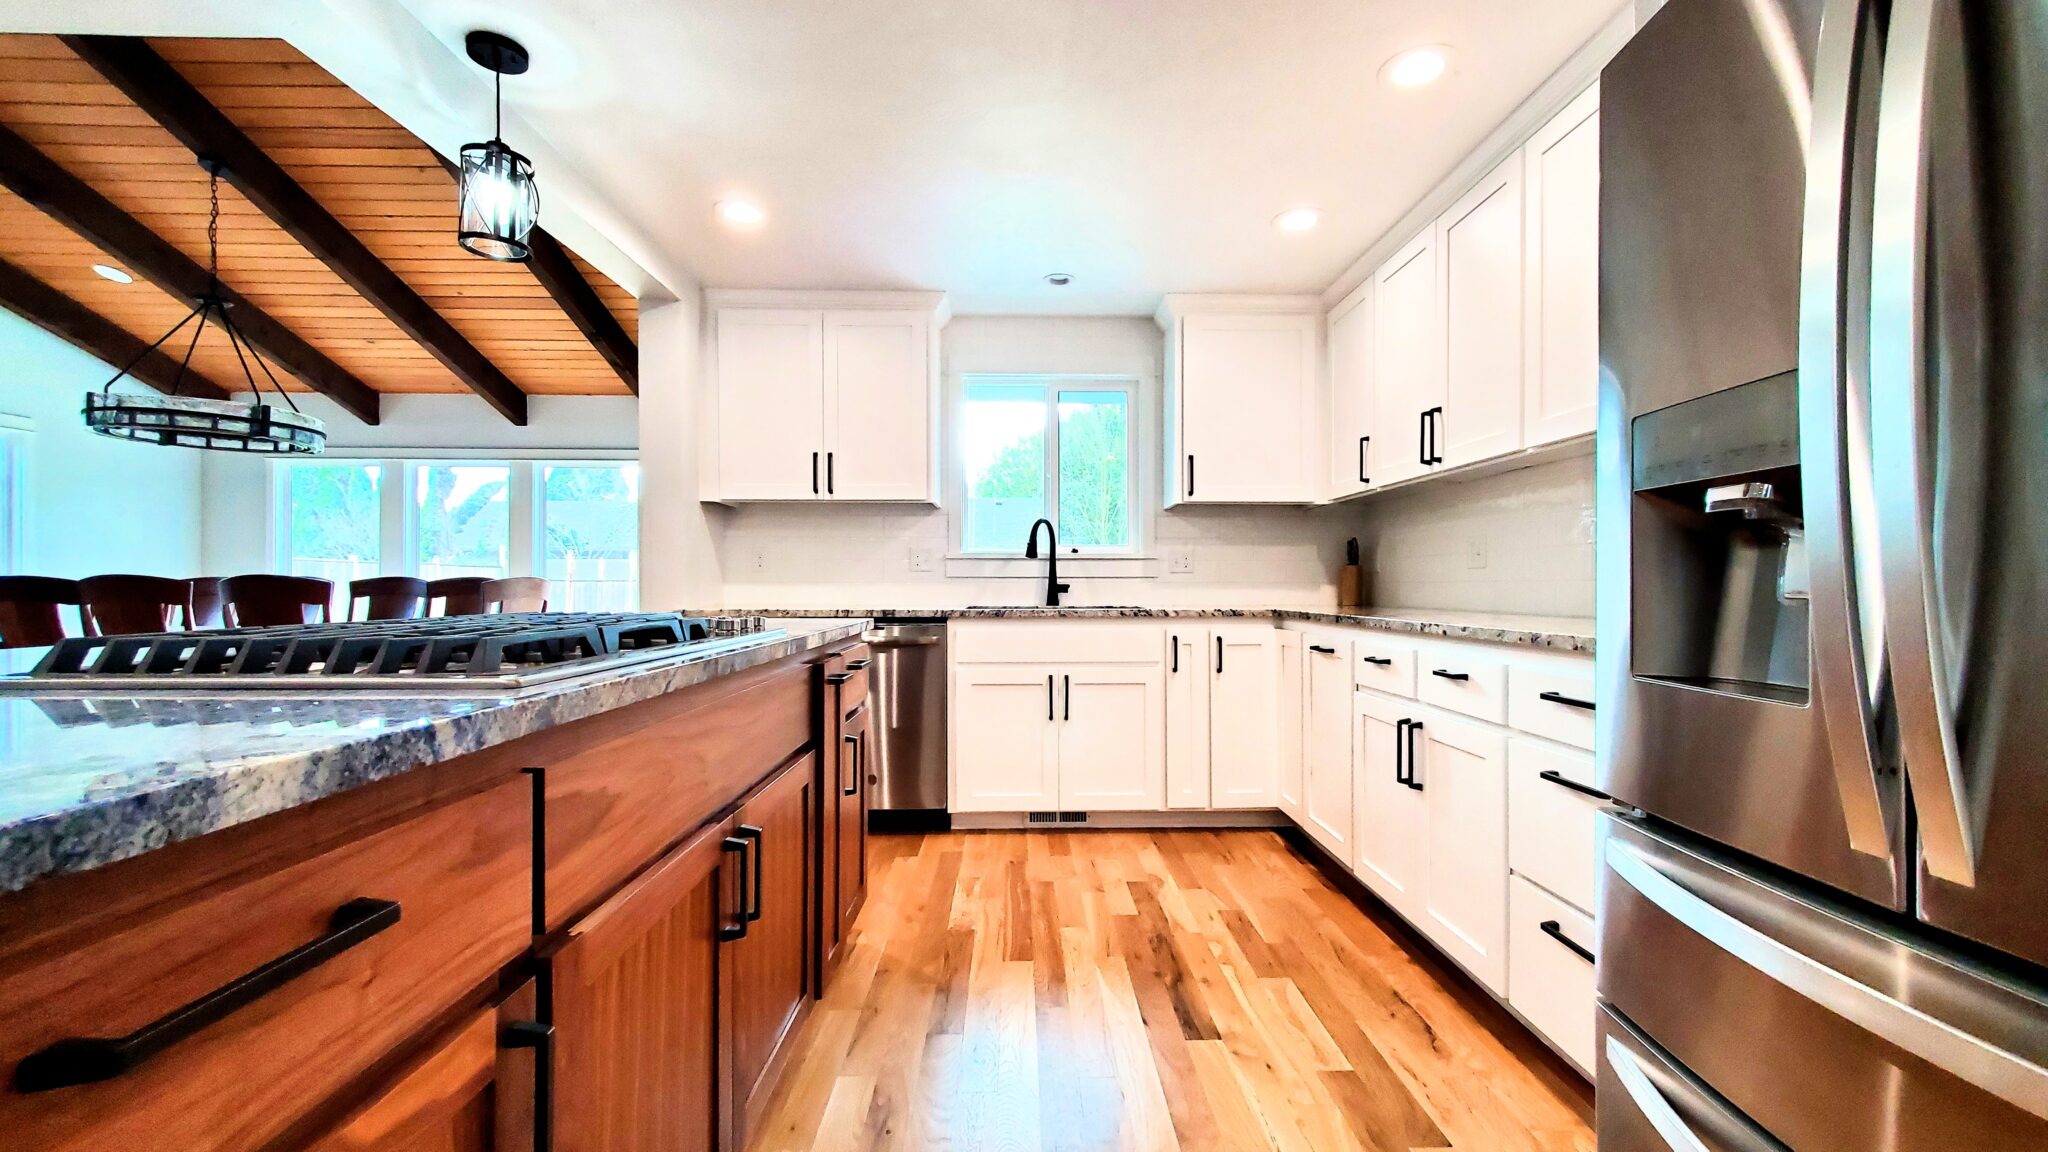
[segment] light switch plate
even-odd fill
[[[909,570],[913,572],[931,572],[933,567],[933,554],[930,548],[913,546],[909,551]]]
[[[1192,556],[1190,551],[1186,549],[1173,549],[1168,552],[1168,569],[1171,574],[1191,574],[1193,570]]]

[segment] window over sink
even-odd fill
[[[1048,376],[966,375],[958,457],[963,475],[959,550],[966,555],[1021,556],[1032,524],[1042,517],[1054,523],[1062,555],[1130,555],[1137,547],[1135,476],[1132,467],[1136,441],[1134,382],[1125,379]]]

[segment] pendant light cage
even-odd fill
[[[208,287],[183,319],[118,370],[99,391],[87,393],[83,416],[87,429],[105,437],[169,446],[263,454],[317,454],[325,450],[326,434],[322,421],[299,411],[263,358],[234,324],[218,277],[219,163],[201,158],[211,176],[208,230]],[[209,321],[224,334],[235,353],[254,401],[245,402],[179,395],[194,353]],[[170,383],[169,395],[114,392],[113,386],[190,325],[193,332]],[[265,402],[251,360],[255,362],[284,408]]]
[[[539,194],[531,161],[502,141],[502,77],[526,72],[529,58],[523,46],[500,34],[478,29],[466,37],[466,49],[473,60],[494,73],[494,130],[491,140],[465,145],[460,151],[458,243],[473,254],[499,261],[525,261],[531,254],[529,237],[539,218]]]

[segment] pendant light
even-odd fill
[[[103,436],[169,446],[268,454],[317,454],[325,448],[326,434],[321,420],[299,412],[263,358],[234,325],[218,279],[219,164],[209,158],[200,159],[210,176],[208,285],[186,317],[120,369],[98,392],[88,392],[83,415],[87,428]],[[178,396],[192,356],[209,320],[228,337],[255,400],[248,402]],[[171,395],[115,393],[112,386],[130,373],[137,363],[163,346],[196,318],[198,322],[171,382]],[[262,401],[262,390],[249,364],[252,358],[286,407],[278,409]]]
[[[502,77],[526,73],[530,58],[521,44],[499,33],[479,30],[467,34],[465,45],[470,59],[494,73],[494,134],[488,142],[466,144],[460,152],[458,242],[471,253],[498,261],[524,261],[530,253],[528,237],[538,218],[539,198],[531,162],[502,141]]]

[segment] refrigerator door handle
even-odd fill
[[[1782,986],[1907,1053],[2037,1117],[2048,1119],[2048,1069],[1924,1012],[1792,948],[1701,895],[1629,841],[1614,836],[1606,840],[1605,859],[1609,871],[1651,903],[1717,947]]]
[[[1896,0],[1889,27],[1878,131],[1872,274],[1871,377],[1874,448],[1888,463],[1876,476],[1882,512],[1879,526],[1893,690],[1901,747],[1917,813],[1922,857],[1930,874],[1958,885],[1975,886],[1979,829],[1971,806],[1950,698],[1944,686],[1955,682],[1942,630],[1932,624],[1939,610],[1932,576],[1934,464],[1929,451],[1926,308],[1928,200],[1928,114],[1935,92],[1934,53],[1942,22],[1954,27],[1953,0]]]
[[[1605,1054],[1609,1066],[1631,1103],[1673,1152],[1712,1152],[1651,1081],[1634,1054],[1612,1034],[1606,1037]]]
[[[1878,590],[1858,580],[1854,506],[1852,467],[1852,435],[1857,432],[1849,400],[1851,385],[1866,378],[1860,362],[1864,352],[1850,336],[1855,282],[1859,274],[1851,209],[1857,150],[1856,125],[1860,87],[1872,83],[1874,22],[1867,0],[1825,0],[1815,65],[1801,265],[1799,347],[1799,438],[1805,543],[1811,574],[1812,673],[1852,849],[1884,860],[1892,858],[1892,839],[1878,785],[1872,726],[1873,674],[1860,625]]]

